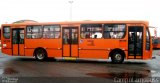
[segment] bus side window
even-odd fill
[[[102,24],[82,24],[81,27],[81,37],[84,38],[92,38],[90,39],[94,38],[92,39],[102,38]]]
[[[43,38],[51,39],[52,38],[60,38],[60,26],[58,25],[45,25],[43,28]]]
[[[4,26],[3,31],[4,38],[9,39],[10,37],[10,27],[5,27]]]
[[[35,39],[40,38],[42,37],[42,26],[38,25],[36,26],[27,26],[27,38],[32,39],[37,38]]]
[[[111,39],[109,38],[114,39],[120,39],[125,37],[126,29],[126,25],[122,24],[104,24],[104,30],[103,35],[104,33],[104,38],[106,38]]]

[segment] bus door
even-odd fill
[[[63,27],[63,57],[78,57],[78,27]]]
[[[143,26],[129,26],[128,29],[128,58],[135,59],[142,59],[143,51]]]
[[[24,55],[24,29],[12,29],[12,54],[15,55]]]

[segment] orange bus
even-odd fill
[[[0,42],[1,40],[1,26],[0,28]]]
[[[153,41],[153,48],[156,48],[154,49],[159,48],[160,48],[160,37],[154,37],[152,41]]]
[[[150,34],[148,26],[148,22],[144,21],[79,21],[75,22],[71,21],[73,22],[59,22],[37,23],[27,23],[7,24],[3,24],[2,27],[2,36],[1,34],[2,42],[2,53],[14,56],[32,56],[39,60],[43,60],[47,58],[53,57],[54,58],[60,58],[64,59],[68,58],[73,59],[108,59],[111,57],[112,62],[115,63],[121,63],[126,59],[139,59],[144,60],[153,58],[152,57],[152,43]]]
[[[0,50],[1,48],[1,26],[0,28]]]

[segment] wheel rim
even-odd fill
[[[41,50],[40,49],[37,53],[37,58],[40,60],[44,59],[45,56],[43,51]]]
[[[116,60],[121,60],[122,58],[121,54],[116,54],[115,57]]]

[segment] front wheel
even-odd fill
[[[111,59],[113,63],[123,63],[124,59],[124,55],[122,53],[118,52],[114,52],[112,56],[111,54]]]
[[[45,50],[41,49],[39,49],[35,51],[35,57],[37,60],[42,61],[46,59],[47,57],[47,52],[46,54]]]

